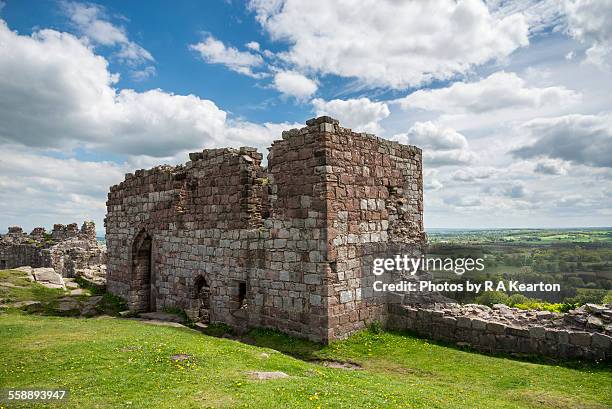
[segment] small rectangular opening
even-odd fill
[[[246,300],[247,286],[245,281],[239,281],[239,286],[238,299],[240,307],[242,307],[246,304]]]
[[[7,264],[6,260],[0,260],[0,270],[6,269]]]

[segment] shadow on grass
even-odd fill
[[[477,354],[492,357],[528,363],[562,367],[587,372],[612,372],[612,361],[588,361],[577,359],[562,359],[537,355],[521,354],[519,353],[513,354],[497,352],[490,352],[477,349],[470,346],[461,346],[451,342],[430,339],[410,330],[386,330],[387,333],[419,339],[426,341],[430,344],[459,351]]]
[[[322,361],[353,362],[349,360],[338,360],[338,358],[327,353],[326,345],[291,336],[275,329],[254,329],[241,336],[234,335],[230,327],[224,324],[212,324],[208,331],[202,331],[208,335],[224,338],[229,338],[246,344],[273,349],[282,353],[304,361],[313,362]],[[558,366],[585,372],[612,373],[612,362],[585,361],[576,359],[564,360],[532,355],[516,355],[504,353],[492,353],[484,351],[480,351],[468,346],[459,346],[453,343],[425,338],[412,331],[402,330],[387,330],[383,331],[370,329],[363,329],[360,335],[378,341],[380,335],[385,333],[397,336],[415,338],[440,347],[452,349],[458,351],[521,362],[552,366]]]

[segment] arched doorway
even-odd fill
[[[132,248],[132,290],[135,297],[135,309],[142,312],[147,311],[155,311],[155,298],[151,296],[152,290],[152,270],[153,266],[152,257],[152,239],[150,235],[143,230],[135,237]]]
[[[194,292],[193,296],[196,307],[195,311],[197,315],[197,321],[205,323],[210,323],[210,288],[206,280],[202,275],[198,275],[194,281]]]

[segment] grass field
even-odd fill
[[[612,365],[567,362],[564,366],[488,356],[433,343],[402,333],[379,333],[363,331],[346,340],[324,346],[267,330],[253,330],[239,341],[206,335],[188,328],[157,326],[138,321],[111,317],[81,318],[26,314],[15,308],[0,309],[0,388],[67,388],[70,392],[69,402],[43,405],[0,403],[0,408],[62,407],[79,408],[424,408],[612,408]],[[24,278],[24,273],[3,270],[0,274],[0,296],[5,302],[37,300],[52,306],[64,293],[60,290],[49,290]],[[252,379],[250,371],[283,371],[289,378],[263,381]],[[355,364],[362,369],[350,370],[323,366],[324,361]],[[175,362],[170,358],[178,354],[188,355],[187,360]],[[209,333],[224,334],[224,327],[211,327]],[[44,308],[43,314],[53,314],[53,308]]]
[[[434,344],[404,334],[361,332],[347,340],[324,347],[269,331],[253,331],[248,341],[259,346],[204,335],[191,329],[155,326],[136,321],[106,317],[85,319],[37,316],[12,312],[0,315],[0,387],[23,388],[27,387],[66,388],[70,390],[69,407],[84,408],[232,408],[236,407],[267,408],[291,407],[300,408],[514,408],[537,407],[564,408],[612,408],[612,369],[608,366],[586,366],[577,363],[573,368],[491,357]],[[316,359],[348,361],[362,365],[362,370],[338,369],[307,361]],[[248,371],[284,371],[290,378],[263,381],[250,379]],[[169,358],[178,353],[190,355],[188,362],[175,363]],[[291,352],[297,359],[279,351]],[[36,407],[29,404],[15,407]]]

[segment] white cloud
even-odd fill
[[[388,106],[383,102],[376,102],[372,101],[368,98],[361,98],[344,100],[336,99],[328,101],[319,98],[312,101],[317,116],[324,115],[329,115],[339,120],[342,126],[349,127],[359,131],[374,133],[380,133],[381,129],[379,122],[389,116],[390,112]]]
[[[535,141],[512,151],[516,157],[524,158],[537,157],[546,157],[568,161],[575,163],[598,167],[612,167],[612,115],[583,115],[575,114],[558,117],[537,119],[528,122],[521,128]]]
[[[417,122],[405,133],[395,135],[390,139],[406,144],[413,144],[423,149],[424,165],[433,167],[442,166],[468,164],[476,160],[475,154],[469,150],[467,141],[465,136],[451,128],[443,127],[429,121],[427,122]]]
[[[103,231],[103,219],[106,211],[105,200],[108,187],[121,181],[128,167],[124,166],[109,162],[89,162],[72,159],[60,159],[31,153],[21,149],[8,148],[4,145],[0,165],[0,210],[2,225],[21,225],[28,230],[39,225],[49,227],[56,223],[82,222],[86,220],[95,220],[98,231]]]
[[[105,10],[101,6],[90,3],[86,4],[66,1],[61,3],[67,15],[82,35],[95,44],[99,44],[105,46],[119,46],[117,57],[131,64],[136,65],[154,61],[153,56],[148,51],[138,44],[129,40],[127,33],[123,27],[119,27],[114,25],[106,19]]]
[[[282,71],[275,74],[274,79],[274,87],[283,94],[286,95],[295,97],[300,100],[306,99],[316,92],[318,87],[316,82],[297,72],[291,71]]]
[[[474,182],[479,181],[490,178],[499,173],[499,171],[492,167],[477,167],[475,168],[463,168],[459,169],[452,174],[451,177],[452,180],[462,182]]]
[[[555,159],[542,159],[537,161],[534,168],[534,172],[547,175],[565,175],[568,173],[569,165],[567,162],[561,160]]]
[[[317,72],[355,78],[365,85],[401,88],[420,85],[436,79],[448,79],[458,74],[464,74],[474,67],[492,60],[504,58],[518,48],[528,44],[528,27],[522,14],[514,14],[500,18],[493,17],[481,0],[469,0],[458,2],[451,0],[422,1],[358,0],[340,2],[285,0],[252,0],[250,6],[256,13],[256,18],[273,39],[290,43],[289,49],[280,55],[285,61],[299,68]]]
[[[419,90],[403,98],[397,100],[403,109],[412,109],[416,108],[433,111],[439,111],[449,113],[475,113],[479,114],[502,109],[530,109],[548,106],[566,105],[577,102],[580,98],[580,94],[561,86],[555,86],[542,88],[528,87],[523,79],[513,73],[508,73],[501,71],[475,82],[456,82],[445,88],[426,90]]]
[[[425,148],[437,149],[441,150],[462,149],[467,148],[468,144],[465,136],[450,128],[440,127],[432,122],[428,121],[426,122],[417,122],[410,128],[406,134],[400,135],[396,135],[396,140],[402,136],[406,139],[408,143],[416,145]]]
[[[560,4],[561,0],[485,0],[487,5],[494,16],[501,18],[520,13],[524,16],[525,20],[529,26],[530,35],[537,34],[545,30],[562,25],[564,19],[563,10]]]
[[[226,66],[236,72],[256,78],[262,78],[266,73],[254,73],[253,68],[263,65],[263,60],[261,56],[245,51],[240,51],[233,47],[228,47],[222,42],[209,35],[202,41],[195,44],[189,45],[189,48],[198,52],[204,61],[214,64],[221,64]]]
[[[467,207],[469,208],[481,206],[482,204],[481,200],[477,197],[460,196],[456,195],[454,196],[449,196],[444,198],[444,203],[450,206],[462,208],[460,207]]]
[[[508,197],[513,198],[521,198],[525,197],[527,193],[526,191],[525,184],[521,182],[516,182],[506,186],[503,190],[503,194]]]
[[[210,147],[243,145],[258,141],[264,146],[273,139],[272,129],[280,136],[281,130],[273,124],[256,125],[248,122],[227,121],[227,114],[213,102],[193,95],[177,95],[157,89],[141,92],[129,89],[115,90],[116,76],[108,72],[108,63],[103,57],[95,55],[91,48],[72,35],[51,30],[42,30],[30,36],[23,36],[9,30],[5,23],[0,20],[0,93],[3,97],[0,103],[0,141],[33,147],[69,150],[78,146],[126,155],[168,158],[179,154],[184,160],[186,151]]]
[[[101,231],[107,187],[122,180],[125,172],[164,163],[185,163],[188,152],[210,147],[243,146],[268,147],[272,140],[280,138],[282,130],[300,126],[292,123],[277,124],[273,123],[255,124],[246,121],[228,120],[226,112],[218,108],[214,102],[191,95],[177,95],[157,89],[141,92],[129,89],[115,90],[117,77],[108,71],[108,63],[103,57],[95,55],[90,45],[70,34],[49,30],[42,30],[29,36],[13,33],[0,19],[0,101],[0,144],[3,154],[0,158],[0,224],[18,224],[27,221],[25,228],[93,219]],[[125,159],[124,163],[82,161],[49,157],[49,149],[56,155],[69,155],[77,146],[104,157],[106,152],[115,152]]]
[[[612,2],[608,0],[566,0],[564,4],[567,15],[568,32],[571,36],[591,46],[586,52],[587,60],[592,63],[601,67],[610,67],[612,63]]]
[[[423,173],[423,178],[424,188],[426,192],[433,192],[438,191],[444,187],[442,183],[438,178],[438,169],[426,169]]]
[[[252,41],[244,45],[248,48],[254,51],[259,51],[260,49],[260,45],[258,42]]]
[[[142,69],[138,70],[131,71],[131,75],[134,80],[138,82],[144,81],[149,78],[156,75],[156,70],[154,66],[147,66]]]

